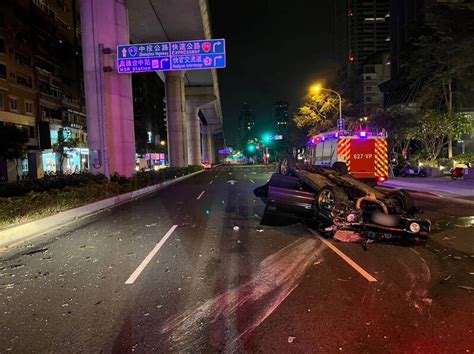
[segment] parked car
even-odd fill
[[[327,167],[298,164],[293,158],[289,157],[281,161],[279,171],[273,174],[268,183],[254,190],[256,196],[262,198],[266,205],[265,212],[265,217],[294,217],[305,220],[318,229],[321,233],[331,236],[340,231],[353,231],[359,234],[363,239],[382,240],[406,244],[418,244],[428,239],[432,225],[429,220],[415,217],[416,210],[414,202],[409,193],[397,190],[388,192],[377,189],[351,176]]]

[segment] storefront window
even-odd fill
[[[43,152],[43,168],[44,172],[51,173],[56,173],[57,169],[57,161],[56,154],[52,152]]]
[[[24,178],[28,176],[29,170],[28,159],[26,158],[27,159],[22,159],[21,161],[22,177]]]
[[[63,173],[68,174],[83,172],[88,170],[89,150],[88,148],[75,148],[71,149],[65,149],[67,156],[63,162]],[[52,173],[56,173],[59,169],[59,159],[54,152],[43,152],[43,168],[45,172]]]

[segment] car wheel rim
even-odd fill
[[[328,190],[323,190],[319,195],[318,199],[318,203],[321,209],[331,209],[334,207],[335,203],[335,199],[333,194],[332,191]]]
[[[405,210],[405,206],[403,200],[401,198],[397,197],[393,197],[392,200],[392,201],[395,205],[395,207],[401,210]]]

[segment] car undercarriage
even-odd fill
[[[414,216],[417,210],[409,193],[402,190],[395,190],[391,191],[373,187],[345,173],[343,169],[335,169],[327,167],[298,164],[290,158],[284,158],[279,166],[278,172],[273,174],[268,183],[254,190],[256,196],[261,198],[266,205],[265,216],[284,216],[302,219],[310,226],[318,230],[321,234],[341,240],[341,235],[353,234],[352,240],[359,240],[365,244],[371,241],[386,241],[406,245],[414,245],[422,243],[428,239],[431,229],[431,221]]]

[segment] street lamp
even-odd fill
[[[317,94],[318,94],[322,91],[327,91],[333,93],[337,95],[339,99],[339,119],[342,120],[342,98],[340,94],[336,91],[330,89],[324,88],[319,84],[315,84],[317,85],[313,85],[311,89]]]

